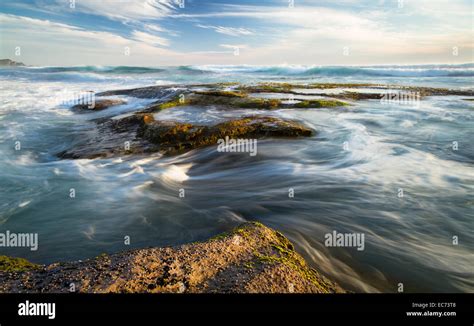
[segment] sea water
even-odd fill
[[[220,110],[216,107],[194,108],[184,106],[156,113],[155,118],[211,125],[229,119],[250,114],[263,114],[298,120],[317,131],[315,137],[296,139],[267,139],[258,141],[258,155],[219,152],[216,145],[171,157],[162,157],[158,154],[101,159],[59,160],[56,153],[74,146],[84,134],[96,132],[94,119],[124,115],[147,106],[153,100],[122,97],[128,103],[102,111],[77,115],[59,101],[66,94],[155,85],[229,82],[368,83],[473,89],[474,64],[456,65],[347,67],[263,66],[120,67],[21,67],[0,69],[0,232],[38,233],[38,251],[27,248],[0,248],[0,254],[23,257],[39,264],[91,258],[104,252],[111,253],[132,248],[176,245],[206,239],[246,221],[259,221],[284,233],[311,265],[349,290],[366,292],[396,292],[401,282],[406,292],[474,292],[474,103],[459,96],[442,96],[423,99],[418,105],[402,105],[374,100],[354,102],[351,108],[280,110],[265,112],[255,110]],[[325,246],[325,236],[334,232],[364,234],[364,248]],[[185,190],[184,199],[179,196],[180,188]],[[130,246],[124,243],[125,236],[130,238]]]

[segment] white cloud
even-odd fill
[[[363,6],[364,10],[359,11],[318,7],[295,6],[295,8],[237,5],[220,5],[220,11],[186,15],[179,14],[174,17],[195,19],[238,18],[256,20],[264,27],[267,37],[259,44],[248,49],[243,55],[247,62],[260,64],[289,62],[304,64],[356,64],[413,62],[418,63],[435,62],[472,61],[473,45],[471,39],[473,34],[465,20],[471,19],[471,6],[464,4],[450,6],[448,0],[440,0],[442,4],[426,0],[405,1],[406,7],[399,9],[396,2],[380,2],[378,6]],[[460,57],[452,57],[452,46],[462,49]],[[349,47],[350,56],[343,56],[343,47]],[[443,14],[445,10],[453,14],[451,18]],[[431,22],[427,17],[434,17]],[[423,16],[424,20],[418,19]]]
[[[251,35],[255,34],[250,30],[245,28],[240,28],[228,27],[220,26],[208,25],[198,24],[195,26],[206,29],[211,29],[219,33],[231,36],[240,36]]]
[[[155,22],[165,18],[178,11],[183,0],[89,0],[77,0],[75,10],[83,13],[103,16],[109,19],[121,22],[126,25],[133,28],[132,35],[135,40],[144,42],[151,45],[168,46],[169,42],[163,35],[167,34],[176,36],[175,31],[169,31]],[[160,32],[160,36],[155,34]],[[137,30],[142,28],[142,31]]]
[[[2,28],[2,41],[0,45],[0,57],[11,58],[29,65],[54,66],[87,65],[126,65],[147,66],[201,64],[223,64],[232,63],[237,57],[232,55],[233,51],[193,51],[184,53],[154,46],[164,41],[151,34],[135,31],[130,38],[122,36],[109,32],[86,30],[76,26],[20,16],[4,14],[0,13],[0,24]],[[21,56],[17,58],[14,54],[16,46],[21,46]],[[229,49],[235,50],[235,46],[243,48],[245,45],[227,45]],[[125,46],[130,49],[130,56],[124,55]]]
[[[161,26],[154,24],[144,24],[143,26],[146,30],[154,32],[163,32],[166,30],[161,27]]]
[[[2,29],[1,57],[13,57],[15,49],[18,45],[21,49],[21,57],[17,59],[28,64],[55,65],[76,65],[80,59],[80,64],[105,65],[140,63],[144,56],[153,57],[158,57],[162,60],[172,60],[178,53],[155,46],[157,45],[166,45],[166,41],[154,35],[136,31],[129,38],[109,32],[86,30],[75,26],[27,17],[4,14],[0,14],[0,22]],[[125,47],[130,48],[131,56],[125,56]]]
[[[179,7],[179,1],[167,0],[76,0],[75,3],[76,8],[74,9],[84,13],[97,15],[124,22],[131,21],[137,21],[161,18],[168,16],[175,12]],[[56,0],[60,6],[64,6],[64,0]]]
[[[183,0],[76,0],[72,2],[69,0],[53,0],[47,1],[41,0],[37,0],[33,3],[23,3],[10,0],[13,3],[8,3],[9,6],[17,8],[49,14],[58,14],[76,12],[106,17],[113,20],[124,22],[134,22],[146,20],[159,19],[166,17],[178,11]]]
[[[5,14],[0,14],[0,21],[2,28],[3,38],[16,38],[20,39],[25,36],[34,40],[46,39],[50,41],[54,40],[56,42],[60,40],[68,42],[77,41],[83,42],[86,41],[100,41],[101,43],[114,44],[120,44],[122,45],[127,43],[127,39],[121,36],[108,32],[86,30],[75,26],[43,20],[20,16]]]
[[[41,4],[41,6],[24,4],[13,4],[17,7],[52,14],[72,13],[76,12],[100,16],[104,17],[108,19],[120,22],[132,29],[132,37],[138,41],[143,41],[148,44],[153,45],[167,46],[169,42],[163,35],[177,35],[172,31],[168,31],[155,22],[170,15],[180,9],[181,0],[81,0],[76,0],[72,9],[70,5],[71,3],[67,0],[55,0],[55,2]],[[159,37],[157,33],[161,34]]]
[[[218,46],[225,48],[231,49],[235,49],[239,48],[240,49],[247,48],[247,45],[243,44],[221,44]]]
[[[168,46],[169,44],[168,40],[158,36],[136,30],[132,32],[132,38],[136,41],[145,43],[152,46]]]

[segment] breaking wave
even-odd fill
[[[369,76],[392,77],[470,77],[474,76],[474,64],[470,64],[458,65],[430,65],[392,66],[309,66],[293,65],[271,66],[215,66],[211,65],[203,66],[196,66],[192,69],[217,73],[254,73],[267,74],[279,76],[329,76]]]

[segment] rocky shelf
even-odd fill
[[[104,158],[119,155],[159,152],[170,156],[201,147],[215,145],[218,139],[229,137],[250,137],[254,138],[279,137],[291,138],[312,136],[317,133],[302,122],[267,116],[257,115],[241,117],[211,126],[204,126],[172,121],[156,121],[155,114],[161,111],[185,106],[200,109],[211,107],[221,110],[257,110],[264,112],[280,109],[323,109],[348,110],[355,101],[380,99],[388,92],[396,91],[416,93],[418,99],[430,96],[450,95],[465,96],[474,96],[474,92],[470,90],[452,90],[448,89],[393,85],[363,84],[313,84],[305,85],[281,83],[263,83],[252,85],[246,85],[235,83],[219,83],[215,84],[180,85],[165,85],[108,91],[97,94],[93,109],[85,104],[72,106],[72,111],[84,113],[106,109],[127,103],[124,99],[110,98],[112,96],[124,96],[155,100],[146,107],[139,107],[133,112],[122,117],[97,119],[97,129],[85,134],[75,142],[74,146],[57,154],[61,159]],[[265,97],[263,93],[276,95],[281,97]],[[126,141],[129,146],[123,146]]]

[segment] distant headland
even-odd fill
[[[21,62],[17,62],[10,59],[0,59],[0,67],[7,66],[25,66],[25,64]]]

